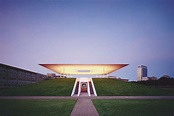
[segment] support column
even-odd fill
[[[73,89],[71,95],[72,97],[74,95],[77,84],[78,80],[76,77],[76,81],[75,81]]]
[[[92,79],[91,77],[90,79],[92,86],[93,91],[95,96],[97,96],[96,90]]]
[[[78,95],[76,96],[80,96],[81,90],[81,81],[79,79],[79,84]]]
[[[88,79],[87,86],[87,90],[88,96],[91,96],[89,84],[89,80]]]

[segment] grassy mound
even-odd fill
[[[61,79],[57,78],[59,79],[46,80],[38,82],[39,83],[31,84],[27,85],[18,87],[2,89],[0,89],[0,96],[70,96],[72,91],[73,86],[75,81],[75,78],[59,78]]]
[[[0,100],[0,112],[1,116],[70,116],[70,114],[76,102],[76,100]]]
[[[161,96],[159,95],[164,96],[174,95],[174,93],[172,91],[151,87],[138,84],[134,83],[126,82],[124,82],[120,80],[105,78],[93,78],[93,81],[96,89],[97,95],[102,96]]]
[[[174,109],[174,101],[172,100],[162,100],[152,99],[150,100],[93,100],[93,102],[96,108],[99,113],[100,116],[116,116],[114,115],[123,116],[173,116],[174,112],[173,107]]]

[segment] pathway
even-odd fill
[[[92,99],[88,99],[84,98],[82,99],[78,99],[75,106],[74,107],[73,111],[71,112],[71,116],[99,116],[99,115],[96,109],[91,100]]]

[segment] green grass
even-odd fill
[[[105,78],[93,78],[93,81],[96,89],[97,95],[102,96],[158,96],[160,95],[165,96],[169,96],[174,95],[174,92],[170,90],[166,90],[158,88],[151,87],[138,84],[134,83],[120,81],[120,80]]]
[[[156,96],[160,95],[165,96],[174,95],[173,89],[167,89],[150,87],[143,85],[138,84],[136,83],[124,82],[119,80],[106,78],[93,78],[94,84],[96,89],[97,95],[102,96],[121,96],[125,95],[132,96],[130,95],[143,96]],[[0,96],[70,96],[72,91],[75,80],[75,78],[57,78],[59,79],[47,80],[43,81],[33,84],[31,84],[19,87],[9,88],[4,89],[0,89]]]
[[[73,86],[75,81],[75,78],[59,78],[61,79],[56,79],[40,81],[40,82],[33,84],[26,85],[24,86],[16,87],[12,88],[0,89],[0,96],[70,96],[72,91]]]
[[[76,102],[76,100],[0,100],[0,116],[69,116]]]
[[[99,113],[100,116],[174,116],[174,100],[154,100],[150,99],[152,100],[93,100],[93,102],[96,108]]]

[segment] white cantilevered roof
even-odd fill
[[[104,74],[108,74],[113,72],[128,65],[129,64],[38,64],[53,71],[60,74],[69,74],[74,75],[72,74],[76,75],[81,74],[87,75],[89,74],[93,75],[93,74],[97,75]]]

